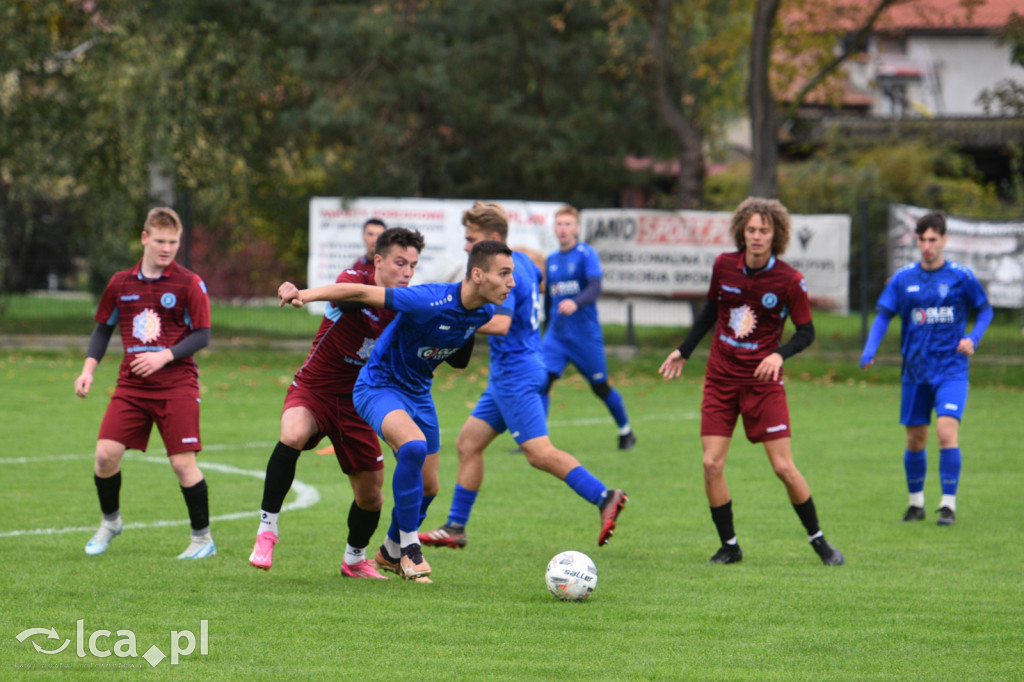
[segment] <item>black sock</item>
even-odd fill
[[[279,513],[285,498],[292,485],[295,475],[297,460],[300,455],[301,451],[278,442],[268,462],[266,472],[261,510],[272,513]]]
[[[107,478],[102,478],[94,474],[94,481],[96,486],[102,513],[106,516],[115,515],[119,510],[119,493],[121,485],[121,470]]]
[[[793,505],[794,509],[798,515],[807,532],[808,536],[813,536],[819,532],[820,528],[814,503],[812,497],[808,497],[806,501],[802,503]]]
[[[381,514],[381,510],[371,511],[362,509],[353,501],[350,507],[348,517],[348,525],[349,531],[347,543],[355,548],[363,548],[368,546],[371,538],[378,526]]]
[[[188,509],[192,531],[201,531],[209,528],[208,488],[205,479],[188,488],[180,487]]]
[[[723,505],[716,507],[710,507],[712,518],[718,532],[722,545],[735,537],[733,521],[733,515],[730,500]]]

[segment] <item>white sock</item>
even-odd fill
[[[949,495],[943,494],[940,503],[940,507],[947,507],[954,512],[956,508],[956,495]]]
[[[400,535],[401,547],[405,547],[416,544],[420,544],[418,533],[415,531],[408,532],[404,531],[400,531]]]
[[[818,532],[813,535],[809,535],[808,537],[808,541],[811,542],[816,539],[820,537],[823,537],[823,531],[819,530]]]
[[[924,508],[925,502],[924,491],[913,493],[909,493],[909,505],[915,507]]]
[[[383,544],[385,549],[387,553],[390,557],[399,557],[401,553],[400,545],[393,540],[387,535]]]
[[[629,434],[631,431],[631,425],[627,422],[624,426],[620,427],[618,431],[619,435],[622,436]]]
[[[258,533],[267,531],[272,532],[276,537],[278,534],[278,521],[279,513],[271,513],[261,509],[260,516],[260,520]]]
[[[365,552],[366,548],[356,548],[347,543],[344,558],[344,563],[351,565],[357,564],[365,560]]]
[[[119,509],[112,514],[109,515],[105,514],[102,515],[102,522],[108,526],[112,529],[116,529],[121,522],[121,518]]]
[[[736,536],[733,536],[733,537],[725,542],[726,545],[737,545],[738,541]]]

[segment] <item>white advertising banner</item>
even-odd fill
[[[420,231],[425,239],[425,248],[420,257],[413,283],[461,281],[465,271],[464,228],[461,221],[463,212],[473,206],[473,200],[420,199],[414,198],[361,198],[350,200],[332,197],[315,197],[310,202],[309,226],[310,244],[307,278],[310,287],[333,283],[342,270],[351,266],[365,251],[362,239],[362,225],[371,217],[381,218],[388,226],[403,227]],[[512,248],[543,255],[558,248],[553,229],[555,212],[562,204],[555,202],[508,201],[498,201],[509,215],[509,232],[508,243]]]
[[[985,289],[991,304],[995,307],[1019,309],[1024,307],[1024,222],[1000,222],[968,220],[947,216],[947,241],[943,258],[970,267]],[[920,253],[916,245],[915,227],[917,219],[933,210],[909,205],[891,204],[890,209],[888,242],[889,248],[889,275],[904,265],[920,260]]]
[[[731,213],[726,212],[603,209],[581,211],[581,239],[591,244],[599,252],[604,272],[603,291],[610,294],[684,298],[702,297],[707,294],[713,264],[719,253],[736,249],[729,232]],[[792,240],[782,259],[802,272],[806,279],[812,305],[844,313],[848,311],[850,220],[848,215],[792,215]]]

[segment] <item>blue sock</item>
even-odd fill
[[[909,493],[918,493],[923,491],[927,467],[927,457],[926,450],[915,451],[905,450],[904,462],[905,466],[907,483]]]
[[[565,481],[576,493],[592,504],[597,505],[601,504],[606,487],[602,482],[591,474],[581,465],[571,470],[566,476]]]
[[[422,440],[414,440],[406,443],[399,448],[396,453],[397,460],[392,483],[395,509],[392,522],[397,522],[398,530],[408,532],[417,532],[419,525],[419,517],[423,500],[422,468],[427,454],[427,443]]]
[[[624,403],[620,393],[616,389],[612,388],[607,396],[603,397],[603,402],[605,403],[616,423],[620,428],[626,426],[629,422]]]
[[[478,495],[478,491],[469,490],[456,483],[452,504],[447,523],[450,525],[460,525],[465,526],[468,522],[472,508]]]
[[[424,495],[421,502],[420,511],[419,521],[420,527],[427,516],[428,509],[435,497],[434,495]]]
[[[939,467],[941,486],[943,495],[956,495],[958,486],[962,462],[961,450],[957,447],[940,449]]]

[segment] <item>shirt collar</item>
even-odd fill
[[[172,260],[170,264],[164,269],[160,277],[156,278],[156,280],[150,280],[143,275],[141,271],[141,259],[129,272],[141,281],[157,281],[169,277],[177,267],[176,261]]]
[[[756,272],[766,272],[772,269],[776,263],[776,257],[773,253],[770,257],[768,262],[765,267]],[[742,270],[746,274],[750,274],[745,263],[745,255],[742,255],[739,261],[737,269]],[[745,254],[745,252],[741,252],[741,254]]]

